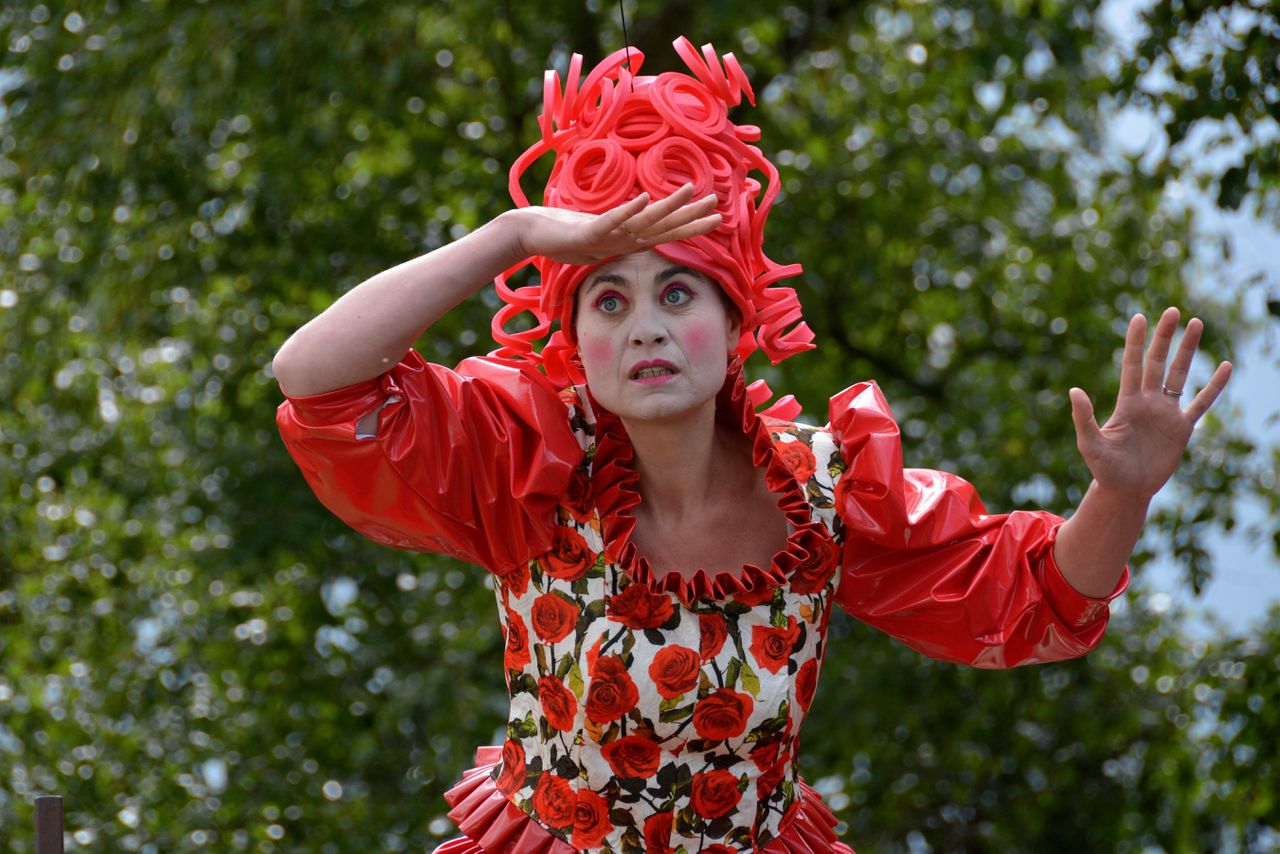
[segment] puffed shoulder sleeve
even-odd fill
[[[412,349],[399,364],[380,376],[353,386],[311,396],[287,398],[277,411],[277,422],[286,446],[318,498],[343,521],[375,541],[398,548],[448,554],[483,566],[500,575],[550,548],[557,500],[584,454],[569,425],[569,411],[543,375],[486,358],[464,360],[455,370],[427,363]],[[376,411],[376,426],[366,426],[372,435],[357,435],[357,422]]]
[[[831,428],[847,467],[836,484],[835,501],[845,530],[837,602],[853,616],[876,627],[932,658],[988,668],[1003,668],[1083,656],[1100,641],[1109,619],[1109,603],[1127,587],[1128,567],[1113,592],[1100,599],[1079,594],[1062,575],[1054,559],[1054,543],[1063,518],[1039,510],[996,515],[988,514],[973,487],[960,477],[938,471],[903,468],[900,432],[877,385],[861,382],[831,399]]]

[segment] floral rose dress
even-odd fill
[[[1095,600],[1071,589],[1052,560],[1060,518],[1040,511],[988,516],[970,485],[950,474],[902,468],[898,429],[875,384],[857,384],[832,399],[830,425],[820,429],[758,416],[751,408],[738,362],[732,363],[717,401],[717,417],[751,437],[755,462],[789,524],[788,546],[766,567],[748,565],[735,573],[657,576],[629,540],[640,493],[625,428],[582,388],[557,392],[541,375],[489,359],[467,359],[452,372],[412,353],[382,377],[324,394],[286,400],[277,414],[282,436],[317,496],[338,516],[371,538],[394,547],[447,553],[493,572],[511,706],[503,745],[479,748],[476,765],[445,795],[462,836],[437,848],[437,854],[569,854],[574,851],[663,854],[754,852],[797,854],[852,852],[833,832],[838,820],[797,773],[798,735],[815,693],[833,605],[935,658],[993,668],[1082,656],[1102,638],[1110,602],[1127,585],[1127,572],[1110,596]],[[356,422],[377,410],[377,431],[358,437]]]

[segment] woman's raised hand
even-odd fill
[[[536,255],[567,264],[593,264],[614,257],[640,251],[662,243],[675,241],[710,232],[720,224],[721,216],[715,212],[716,198],[713,194],[691,202],[695,187],[687,183],[670,196],[651,204],[647,192],[602,214],[590,214],[550,207],[526,207],[510,212],[519,224],[517,231],[520,246],[526,257]]]
[[[1191,319],[1166,373],[1166,362],[1179,321],[1178,309],[1170,307],[1161,315],[1145,357],[1143,351],[1147,322],[1143,314],[1136,315],[1130,320],[1123,353],[1120,387],[1116,407],[1104,426],[1098,427],[1088,395],[1077,387],[1069,391],[1079,450],[1099,485],[1146,501],[1166,483],[1179,463],[1198,419],[1210,408],[1228,382],[1233,368],[1229,362],[1221,362],[1210,378],[1184,411],[1180,399],[1204,326],[1198,318]]]

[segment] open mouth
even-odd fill
[[[677,372],[672,368],[664,367],[648,367],[635,372],[632,376],[633,379],[645,379],[673,375]]]

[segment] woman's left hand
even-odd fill
[[[1204,325],[1197,317],[1190,320],[1166,374],[1166,362],[1179,321],[1179,311],[1171,306],[1161,315],[1145,357],[1143,351],[1147,322],[1143,314],[1133,316],[1128,327],[1123,355],[1120,388],[1115,410],[1101,429],[1095,420],[1092,404],[1084,391],[1075,387],[1069,391],[1079,450],[1098,484],[1114,492],[1130,494],[1146,502],[1167,482],[1179,463],[1199,418],[1210,408],[1228,382],[1233,366],[1224,360],[1184,411],[1180,400]]]

